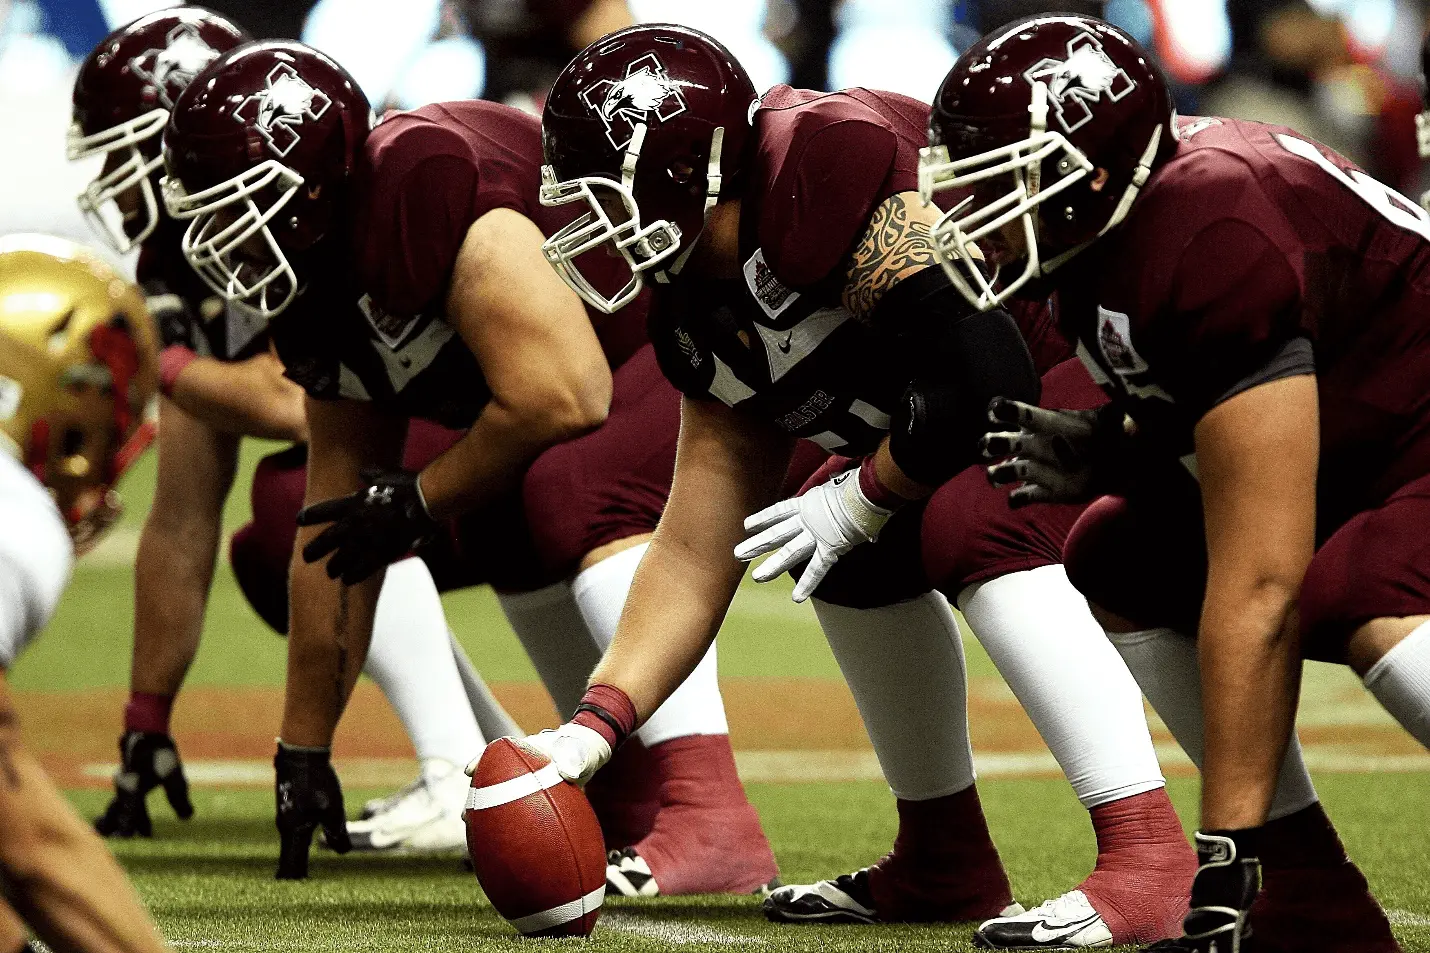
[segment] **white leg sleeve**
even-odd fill
[[[1195,640],[1165,627],[1126,634],[1108,633],[1109,638],[1122,656],[1151,704],[1190,759],[1200,768],[1203,759],[1204,733],[1199,664]],[[1317,803],[1318,798],[1303,759],[1299,741],[1293,733],[1268,819],[1277,820]]]
[[[695,735],[728,734],[728,725],[718,684],[715,647],[713,644],[693,672],[646,722],[636,734],[648,748],[677,738]],[[622,551],[580,572],[572,582],[572,591],[591,636],[603,652],[612,641],[635,571],[649,544],[641,544]]]
[[[453,658],[469,704],[482,736],[488,741],[503,737],[520,737],[523,733],[495,697],[468,657],[464,649],[449,630],[449,637]]]
[[[1423,623],[1391,649],[1368,670],[1364,678],[1365,686],[1397,721],[1424,746],[1430,749],[1430,623]]]
[[[440,598],[426,565],[419,559],[410,557],[388,567],[376,609],[372,639],[364,669],[390,701],[410,738],[419,759],[440,758],[461,766],[481,752],[485,743],[472,712],[451,652],[450,638]]]
[[[813,606],[832,651],[851,690],[886,779],[897,798],[910,801],[929,800],[961,791],[973,784],[975,776],[967,718],[966,668],[958,625],[946,600],[935,592],[889,606],[870,609],[851,609],[812,599]]]
[[[68,582],[74,553],[69,533],[47,490],[17,461],[0,446],[0,670],[8,669],[31,639],[48,623]]]
[[[1141,693],[1133,677],[1060,565],[1049,565],[996,578],[966,587],[957,600],[966,620],[1052,752],[1084,807],[1089,808],[1165,786],[1145,718]]]
[[[600,659],[600,652],[589,632],[573,597],[571,583],[563,581],[533,592],[514,594],[498,594],[498,602],[563,719],[571,717],[584,694],[588,677]]]

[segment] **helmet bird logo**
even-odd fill
[[[174,101],[195,76],[219,55],[200,35],[196,26],[185,23],[174,27],[166,37],[166,45],[161,49],[151,49],[131,59],[129,65],[133,73],[155,88],[160,104],[172,110]]]
[[[678,83],[670,78],[663,65],[654,53],[649,53],[630,63],[622,80],[601,79],[581,92],[581,99],[602,119],[608,140],[616,150],[624,149],[631,141],[637,124],[655,121],[665,122],[685,112],[687,105]]]
[[[305,121],[321,119],[331,105],[330,97],[307,82],[288,63],[279,63],[267,75],[265,88],[248,96],[233,113],[235,121],[251,123],[263,136],[271,150],[280,158],[286,157],[301,138],[301,127]]]
[[[1112,102],[1119,101],[1136,88],[1136,83],[1108,56],[1097,39],[1091,33],[1080,33],[1068,42],[1068,59],[1043,58],[1022,75],[1031,84],[1042,82],[1047,88],[1056,118],[1066,133],[1072,133],[1092,119],[1092,105],[1101,101],[1104,94]]]

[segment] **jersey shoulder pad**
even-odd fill
[[[710,389],[715,373],[715,358],[712,350],[700,344],[695,334],[671,313],[673,309],[661,307],[659,295],[654,300],[648,323],[649,334],[658,365],[669,382],[685,396],[705,400],[711,399]]]
[[[875,207],[889,194],[887,185],[898,145],[897,136],[887,121],[865,103],[845,94],[828,94],[784,109],[761,110],[756,173],[759,184],[758,239],[777,278],[793,288],[806,288],[826,278],[861,238]]]

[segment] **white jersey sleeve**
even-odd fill
[[[0,451],[0,670],[9,668],[27,644],[48,622],[68,581],[74,552],[68,531],[48,491],[21,464],[8,454]]]

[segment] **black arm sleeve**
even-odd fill
[[[986,409],[993,398],[1000,396],[1036,404],[1040,396],[1040,379],[1026,345],[1012,317],[1002,310],[975,312],[940,268],[929,268],[897,284],[885,294],[872,317],[878,325],[896,335],[899,353],[910,371],[910,383],[890,429],[892,459],[907,476],[928,486],[938,486],[979,459],[979,441],[986,429]]]

